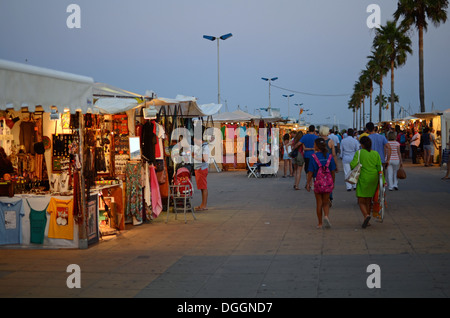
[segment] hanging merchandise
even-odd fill
[[[22,244],[22,232],[21,219],[25,214],[23,209],[22,200],[7,202],[0,202],[0,244]]]
[[[29,220],[30,218],[30,243],[43,244],[44,241],[45,229],[47,222],[47,206],[43,211],[34,210],[31,206],[28,200],[26,200],[28,205],[30,209]]]
[[[134,224],[139,224],[143,222],[143,216],[142,212],[143,210],[142,189],[142,178],[143,174],[141,162],[128,162],[126,166],[126,178],[127,182],[126,187],[126,196],[127,200],[126,211],[126,217],[133,219]]]
[[[154,166],[150,166],[150,182],[151,192],[152,212],[152,216],[156,218],[157,217],[158,217],[162,210],[162,204],[160,192],[160,185],[155,171],[155,167]]]
[[[53,238],[73,240],[74,231],[73,208],[73,199],[67,200],[63,200],[52,197],[48,206],[47,211],[50,215],[50,220],[48,234],[48,238]]]

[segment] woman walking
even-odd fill
[[[289,137],[290,137],[288,133],[286,133],[283,137],[283,153],[284,169],[284,173],[283,178],[286,178],[288,169],[290,173],[289,176],[292,177],[293,175],[292,159],[289,155],[291,151],[292,147],[291,148]]]
[[[325,142],[326,148],[328,152],[328,153],[332,154],[336,167],[335,173],[339,172],[338,171],[336,150],[337,146],[335,142],[332,138],[329,137],[330,133],[330,131],[329,127],[325,126],[321,126],[319,130],[319,137],[323,138]],[[333,193],[330,193],[330,197],[329,200],[330,208],[332,205],[333,197]]]
[[[398,190],[398,185],[397,172],[402,165],[402,157],[400,149],[400,143],[396,141],[395,131],[394,133],[393,131],[388,133],[388,142],[391,149],[390,153],[390,157],[386,161],[388,164],[386,173],[388,181],[388,187],[389,191]]]
[[[303,144],[300,143],[300,140],[303,136],[303,132],[299,131],[294,138],[292,142],[292,151],[296,152],[296,156],[292,158],[292,161],[294,169],[294,189],[296,190],[300,190],[299,185],[298,187],[301,177],[302,169],[305,162],[304,160],[303,153],[303,148],[304,150]]]
[[[329,153],[326,147],[326,141],[322,138],[317,138],[314,142],[314,152],[309,163],[306,188],[308,192],[310,192],[312,180],[315,179],[314,184],[314,191],[316,202],[316,212],[318,220],[317,229],[322,228],[322,221],[323,221],[325,228],[330,228],[331,224],[329,219],[330,199],[330,195],[334,187],[336,165],[333,157],[331,153]]]
[[[356,153],[350,165],[352,170],[358,163],[358,157],[362,166],[356,189],[356,194],[359,206],[364,218],[362,228],[366,228],[369,224],[370,218],[370,209],[371,201],[377,191],[379,176],[379,172],[381,169],[381,159],[379,153],[371,150],[372,144],[371,139],[364,135],[360,140],[361,147],[362,149]]]

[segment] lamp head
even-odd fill
[[[207,35],[203,35],[203,39],[204,38],[208,40],[212,41],[216,40],[216,37]]]
[[[220,36],[221,41],[222,40],[225,40],[231,37],[232,37],[232,33],[230,33]]]

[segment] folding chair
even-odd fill
[[[247,157],[246,159],[246,163],[249,170],[248,177],[249,178],[253,176],[253,177],[258,178],[257,170],[257,166],[251,166],[249,161],[250,159],[250,157]]]
[[[187,223],[186,212],[189,211],[192,213],[194,220],[197,220],[194,212],[194,208],[192,204],[192,201],[194,190],[192,183],[190,181],[186,184],[174,185],[169,185],[169,191],[167,209],[167,215],[166,224],[168,221],[169,217],[170,203],[170,199],[173,198],[173,210],[175,214],[175,219],[177,219],[178,210],[183,210],[185,223]]]

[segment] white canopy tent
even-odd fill
[[[12,108],[17,111],[20,111],[22,107],[28,107],[29,112],[34,112],[37,105],[41,105],[45,112],[50,112],[52,107],[56,107],[61,114],[65,109],[69,109],[73,113],[78,110],[85,113],[92,104],[93,79],[89,77],[28,65],[0,59],[0,110],[4,110]]]
[[[103,83],[95,83],[93,88],[94,104],[94,110],[98,110],[100,113],[113,114],[125,112],[134,108],[140,105],[142,101],[146,99],[150,100],[152,96],[141,95],[119,88]]]
[[[280,112],[280,108],[259,108],[258,111],[260,116],[259,119],[269,122],[274,122],[282,120],[281,114]]]
[[[251,115],[240,110],[236,110],[236,111],[217,114],[213,116],[212,117],[214,122],[245,122],[250,121],[254,119],[259,119],[259,117]]]
[[[155,106],[158,110],[162,107],[166,108],[166,113],[174,113],[175,107],[181,112],[177,114],[184,117],[198,117],[211,116],[215,115],[219,111],[223,104],[216,104],[212,103],[208,104],[198,105],[195,97],[181,95],[177,95],[174,99],[158,97],[151,100],[145,102],[144,106]]]

